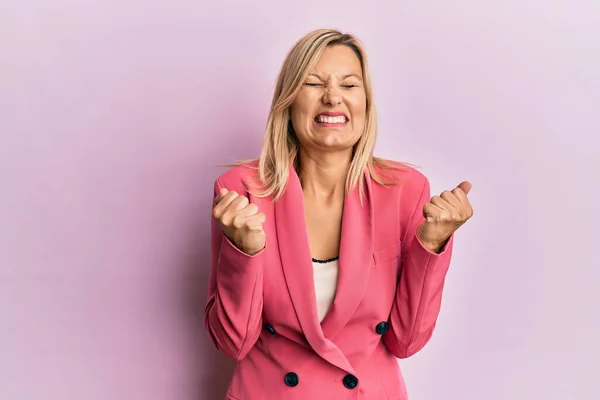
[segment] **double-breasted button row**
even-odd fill
[[[358,385],[358,378],[351,374],[347,374],[342,380],[344,387],[351,389],[355,389]],[[290,387],[296,387],[299,383],[299,378],[298,373],[290,372],[285,375],[284,380],[285,384]],[[386,333],[389,328],[389,324],[385,320],[376,325],[375,330],[377,334],[382,335]],[[272,334],[276,334],[276,330],[269,324],[265,324],[265,328],[268,332]]]
[[[385,334],[388,330],[389,329],[389,325],[387,322],[383,321],[376,325],[375,330],[377,334],[381,335]],[[276,331],[273,326],[269,324],[265,324],[265,328],[268,332],[272,334],[276,334]]]
[[[285,384],[290,387],[296,387],[299,383],[299,377],[295,372],[290,372],[285,375],[284,380]],[[358,383],[358,379],[352,374],[348,374],[343,378],[342,382],[344,386],[349,389],[353,389],[357,387]]]

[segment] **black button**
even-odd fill
[[[297,374],[292,372],[291,372],[287,374],[286,373],[284,380],[286,385],[292,387],[293,387],[297,386],[299,382],[299,378]]]
[[[275,330],[271,325],[267,324],[266,323],[265,328],[269,333],[270,333],[274,335],[275,333],[276,335],[276,331]]]
[[[351,389],[355,389],[358,384],[358,379],[354,376],[350,374],[347,374],[343,379],[343,384],[346,388]]]
[[[386,333],[388,331],[389,325],[387,322],[383,321],[378,324],[375,329],[377,334],[382,335]]]

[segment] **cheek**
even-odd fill
[[[366,97],[362,96],[362,97],[358,96],[349,104],[351,115],[352,113],[353,122],[352,126],[354,131],[357,135],[361,135],[364,131],[366,124]]]
[[[301,141],[305,137],[307,133],[306,131],[310,129],[311,110],[309,105],[304,101],[296,101],[291,108],[291,119],[293,128],[296,135]]]
[[[355,97],[351,99],[350,104],[351,113],[352,113],[355,119],[361,118],[365,118],[366,112],[366,98],[363,93],[362,95],[358,95]]]
[[[300,113],[307,113],[314,108],[316,103],[318,106],[318,99],[315,94],[308,91],[302,90],[298,95],[292,104],[292,108]]]
[[[293,127],[297,135],[300,136],[304,135],[305,131],[310,128],[311,119],[310,114],[305,111],[301,110],[297,110],[297,111],[293,113],[291,118]]]
[[[294,102],[291,107],[292,119],[295,124],[306,124],[306,119],[311,119],[311,115],[313,114],[315,106],[314,105],[314,100],[309,97],[311,96],[304,95],[300,95]]]

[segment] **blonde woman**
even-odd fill
[[[412,167],[372,156],[376,137],[376,117],[367,59],[362,46],[354,36],[334,30],[317,30],[300,39],[287,55],[278,78],[259,159],[230,168],[214,182],[211,270],[204,322],[213,344],[224,354],[238,360],[226,399],[248,400],[319,399],[407,399],[407,390],[396,358],[407,358],[421,349],[430,339],[439,313],[445,277],[450,264],[454,232],[473,215],[467,195],[471,186],[466,180],[452,190],[430,198],[429,179]]]

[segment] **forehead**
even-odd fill
[[[333,76],[344,76],[353,74],[362,77],[361,63],[355,52],[347,46],[343,45],[329,46],[325,49],[311,73],[326,77]]]

